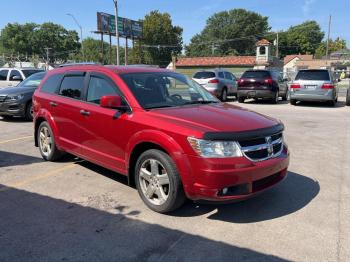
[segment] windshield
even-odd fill
[[[270,76],[269,72],[267,71],[246,71],[242,76],[242,78],[251,78],[260,79],[269,78]]]
[[[31,69],[26,69],[22,70],[22,71],[26,78],[27,78],[32,75],[36,73],[43,72],[44,72],[43,70]]]
[[[146,109],[181,106],[193,104],[201,104],[216,103],[219,101],[199,85],[185,76],[177,73],[165,72],[156,73],[152,72],[153,73],[133,73],[120,75],[121,77],[128,86],[141,106]]]
[[[216,73],[207,71],[203,71],[201,72],[197,72],[193,77],[193,78],[198,79],[202,79],[215,78],[215,74]]]
[[[296,80],[311,80],[328,81],[331,79],[327,70],[301,70],[303,71],[299,71],[295,79]]]
[[[41,81],[44,77],[46,73],[47,72],[42,72],[34,74],[27,78],[18,85],[18,87],[38,87]]]

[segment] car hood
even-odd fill
[[[194,129],[203,133],[208,132],[235,132],[252,130],[270,127],[280,123],[280,121],[240,107],[224,103],[218,103],[218,104],[186,106],[182,107],[158,109],[150,111],[158,120],[162,120],[179,125],[184,128]]]
[[[0,94],[3,95],[10,95],[21,94],[30,93],[35,91],[36,87],[8,87],[6,88],[0,89]]]

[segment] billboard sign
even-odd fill
[[[143,26],[142,22],[131,20],[126,18],[118,17],[118,30],[119,36],[129,38],[134,38],[138,39],[142,38],[142,34]],[[99,12],[97,14],[97,23],[98,31],[108,34],[114,34],[116,33],[115,26],[115,17],[116,16],[105,13]]]

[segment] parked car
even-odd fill
[[[271,70],[247,70],[238,81],[238,100],[240,103],[244,103],[245,99],[251,98],[258,99],[269,99],[274,103],[278,103],[280,97],[282,97],[282,100],[287,100],[288,92],[288,80],[283,78],[279,71]]]
[[[23,117],[30,122],[33,118],[32,99],[35,90],[39,85],[41,81],[45,76],[46,72],[40,72],[34,74],[27,78],[16,87],[12,87],[0,89],[0,115],[4,118],[10,118],[16,116]]]
[[[217,97],[222,101],[226,101],[228,95],[237,96],[237,80],[235,76],[231,73],[225,70],[221,69],[215,69],[213,70],[207,70],[196,72],[192,79],[202,86],[208,91],[212,94]]]
[[[0,68],[0,88],[15,86],[16,86],[22,81],[34,73],[43,72],[43,70],[32,68]]]
[[[334,106],[338,99],[338,94],[337,81],[333,77],[329,70],[323,69],[307,69],[305,70],[300,70],[297,74],[294,81],[290,86],[290,102],[292,105],[296,105],[297,101],[311,101],[326,102],[332,106]]]
[[[349,106],[350,106],[350,87],[347,91],[346,100],[346,105]]]
[[[199,85],[181,74],[163,69],[149,68],[102,66],[71,66],[50,71],[33,95],[35,143],[44,159],[50,161],[55,161],[67,152],[127,176],[131,186],[135,183],[141,198],[150,209],[162,213],[171,211],[181,206],[185,199],[215,201],[224,202],[249,198],[277,184],[286,177],[289,160],[289,151],[283,139],[283,124],[279,121],[226,103],[222,103]]]

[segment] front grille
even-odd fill
[[[0,95],[0,102],[4,102],[7,96],[8,95]]]
[[[283,150],[283,133],[279,133],[273,135],[262,138],[255,139],[243,141],[239,142],[241,149],[244,155],[249,159],[253,161],[262,161],[276,157],[280,155]]]

